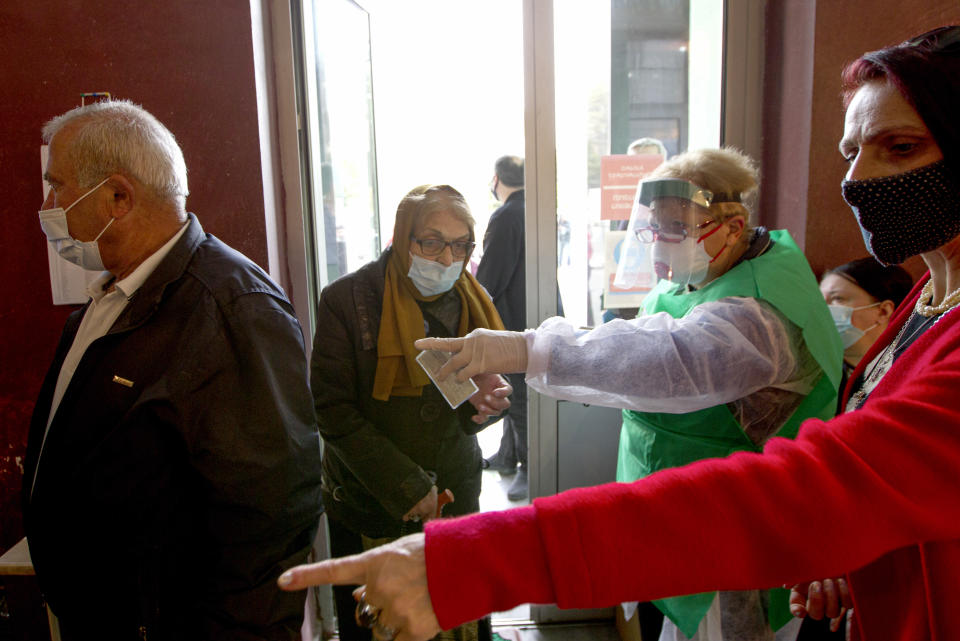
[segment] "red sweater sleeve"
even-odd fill
[[[562,607],[602,607],[626,600],[642,600],[721,589],[732,590],[764,588],[842,574],[863,566],[893,550],[918,542],[960,539],[960,329],[959,323],[938,323],[898,360],[862,409],[827,422],[806,421],[797,440],[773,439],[762,454],[744,453],[664,471],[637,482],[578,489],[534,501],[534,506],[504,513],[484,514],[428,525],[426,555],[431,596],[441,625],[447,627],[524,602],[554,601]]]
[[[426,558],[430,596],[441,627],[449,629],[464,622],[476,619],[489,613],[508,610],[522,603],[552,603],[556,601],[542,542],[536,524],[537,515],[533,505],[510,510],[469,515],[461,518],[434,520],[426,524]]]

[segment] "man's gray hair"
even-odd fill
[[[121,173],[133,177],[154,191],[159,199],[176,204],[182,209],[188,194],[187,171],[182,151],[172,133],[149,112],[127,100],[112,100],[95,102],[69,111],[50,120],[43,128],[43,139],[47,144],[66,126],[76,127],[69,151],[79,187],[91,187],[110,174]]]
[[[658,139],[650,137],[642,137],[631,142],[627,150],[627,155],[640,154],[639,149],[650,148],[656,148],[658,153],[665,161],[668,157],[668,152],[663,142]]]

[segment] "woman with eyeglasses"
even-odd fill
[[[311,383],[323,443],[323,494],[334,554],[361,552],[408,533],[422,531],[423,524],[438,515],[438,499],[448,489],[455,500],[443,508],[443,516],[463,515],[479,510],[482,454],[475,435],[488,419],[509,404],[505,397],[511,389],[500,376],[478,376],[479,393],[453,410],[414,358],[420,353],[413,345],[416,338],[462,336],[477,328],[503,328],[491,299],[465,267],[474,248],[474,220],[460,192],[446,185],[423,185],[408,193],[397,208],[393,243],[380,258],[326,286],[320,296],[312,359]],[[337,610],[341,639],[370,639],[370,631],[356,626],[351,588],[336,589]],[[457,630],[456,639],[477,638],[476,623]],[[388,636],[383,629],[375,630],[379,637]]]
[[[787,232],[751,226],[747,204],[758,183],[756,168],[748,157],[733,149],[703,149],[675,156],[658,167],[640,185],[616,280],[629,288],[652,271],[659,281],[643,302],[644,314],[635,320],[615,320],[583,336],[563,318],[546,321],[528,339],[527,381],[539,392],[564,399],[624,408],[616,480],[630,483],[660,470],[739,451],[759,451],[771,436],[794,437],[802,420],[813,417],[829,419],[835,412],[842,349],[811,268]],[[665,616],[660,640],[772,641],[781,626],[780,640],[795,637],[799,621],[792,623],[784,589],[773,592],[756,590],[710,592],[655,601]],[[705,520],[696,526],[707,540],[714,525]],[[627,603],[624,616],[631,618],[632,604]]]
[[[628,599],[648,599],[683,593],[776,586],[825,576],[845,579],[800,584],[790,601],[796,616],[837,617],[843,606],[854,606],[852,637],[866,641],[903,641],[957,638],[956,596],[960,587],[960,276],[960,26],[940,28],[900,44],[865,54],[844,71],[846,122],[839,150],[851,162],[841,192],[857,218],[869,252],[886,265],[919,255],[930,269],[899,307],[887,329],[860,361],[844,394],[851,402],[849,411],[829,421],[806,420],[795,440],[772,438],[761,453],[744,452],[660,472],[636,482],[578,489],[538,499],[531,506],[433,523],[426,531],[369,554],[291,570],[280,578],[280,585],[292,590],[311,583],[364,582],[381,621],[405,632],[400,641],[424,639],[438,629],[525,602],[556,602],[565,607],[600,607]],[[544,356],[526,348],[537,336],[485,331],[446,346],[455,353],[447,368],[459,378],[485,371],[525,371]],[[471,576],[471,598],[457,595],[456,580],[464,574]],[[420,346],[437,348],[436,341],[424,340]]]

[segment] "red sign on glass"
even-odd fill
[[[629,220],[638,182],[664,161],[660,154],[641,154],[639,155],[610,155],[601,157],[601,200],[600,219],[605,220]]]

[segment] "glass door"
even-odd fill
[[[609,3],[554,3],[554,14],[558,256],[558,275],[566,315],[580,325],[595,326],[615,315],[632,315],[642,297],[613,289],[611,282],[637,180],[664,159],[690,148],[717,147],[721,141],[723,3],[715,1],[616,0]]]
[[[301,140],[306,227],[308,266],[313,310],[321,287],[373,259],[391,243],[397,204],[412,188],[426,183],[451,185],[465,196],[476,222],[477,247],[469,267],[475,272],[483,254],[482,242],[490,215],[500,206],[489,190],[495,162],[500,156],[524,154],[522,4],[516,0],[290,0],[295,13],[301,11],[302,35]],[[490,470],[483,474],[482,510],[509,507],[509,480]],[[495,453],[503,429],[496,423],[478,435],[486,457]],[[498,618],[528,620],[529,610],[521,607]]]
[[[372,259],[390,242],[395,208],[408,189],[424,183],[449,183],[464,193],[477,221],[478,242],[496,203],[488,193],[495,159],[508,153],[525,157],[527,324],[532,327],[558,312],[558,295],[565,315],[579,326],[595,326],[611,315],[628,316],[642,298],[643,291],[615,291],[610,282],[626,215],[616,204],[631,201],[638,174],[666,156],[694,147],[733,144],[759,158],[759,101],[763,3],[752,0],[601,0],[593,3],[564,0],[405,0],[293,0],[291,4],[303,27],[300,37],[300,144],[304,152],[302,187],[309,217],[306,233],[311,310],[322,285]],[[613,480],[620,421],[619,411],[562,402],[530,393],[528,423],[531,498]],[[535,606],[530,614],[537,622],[612,615],[610,611],[573,613]],[[634,153],[627,151],[637,139],[653,139]]]
[[[380,249],[380,238],[371,51],[370,17],[365,9],[352,0],[309,0],[293,5],[302,11],[302,75],[300,122],[304,200],[310,213],[305,220],[312,310],[324,285],[376,258]]]
[[[746,50],[763,37],[756,6],[748,0],[613,0],[591,3],[525,1],[525,71],[527,127],[527,264],[527,280],[529,325],[553,315],[556,277],[565,316],[578,326],[592,327],[615,317],[635,317],[647,287],[619,291],[612,283],[638,179],[665,159],[688,149],[733,144],[758,156],[759,117],[744,125],[745,113],[756,114],[747,103],[759,95],[760,69],[747,63]],[[621,418],[619,410],[559,401],[530,393],[531,496],[541,496],[580,486],[614,481]],[[612,611],[562,611],[550,605],[531,608],[536,622],[612,617]],[[736,41],[725,34],[738,33]]]

